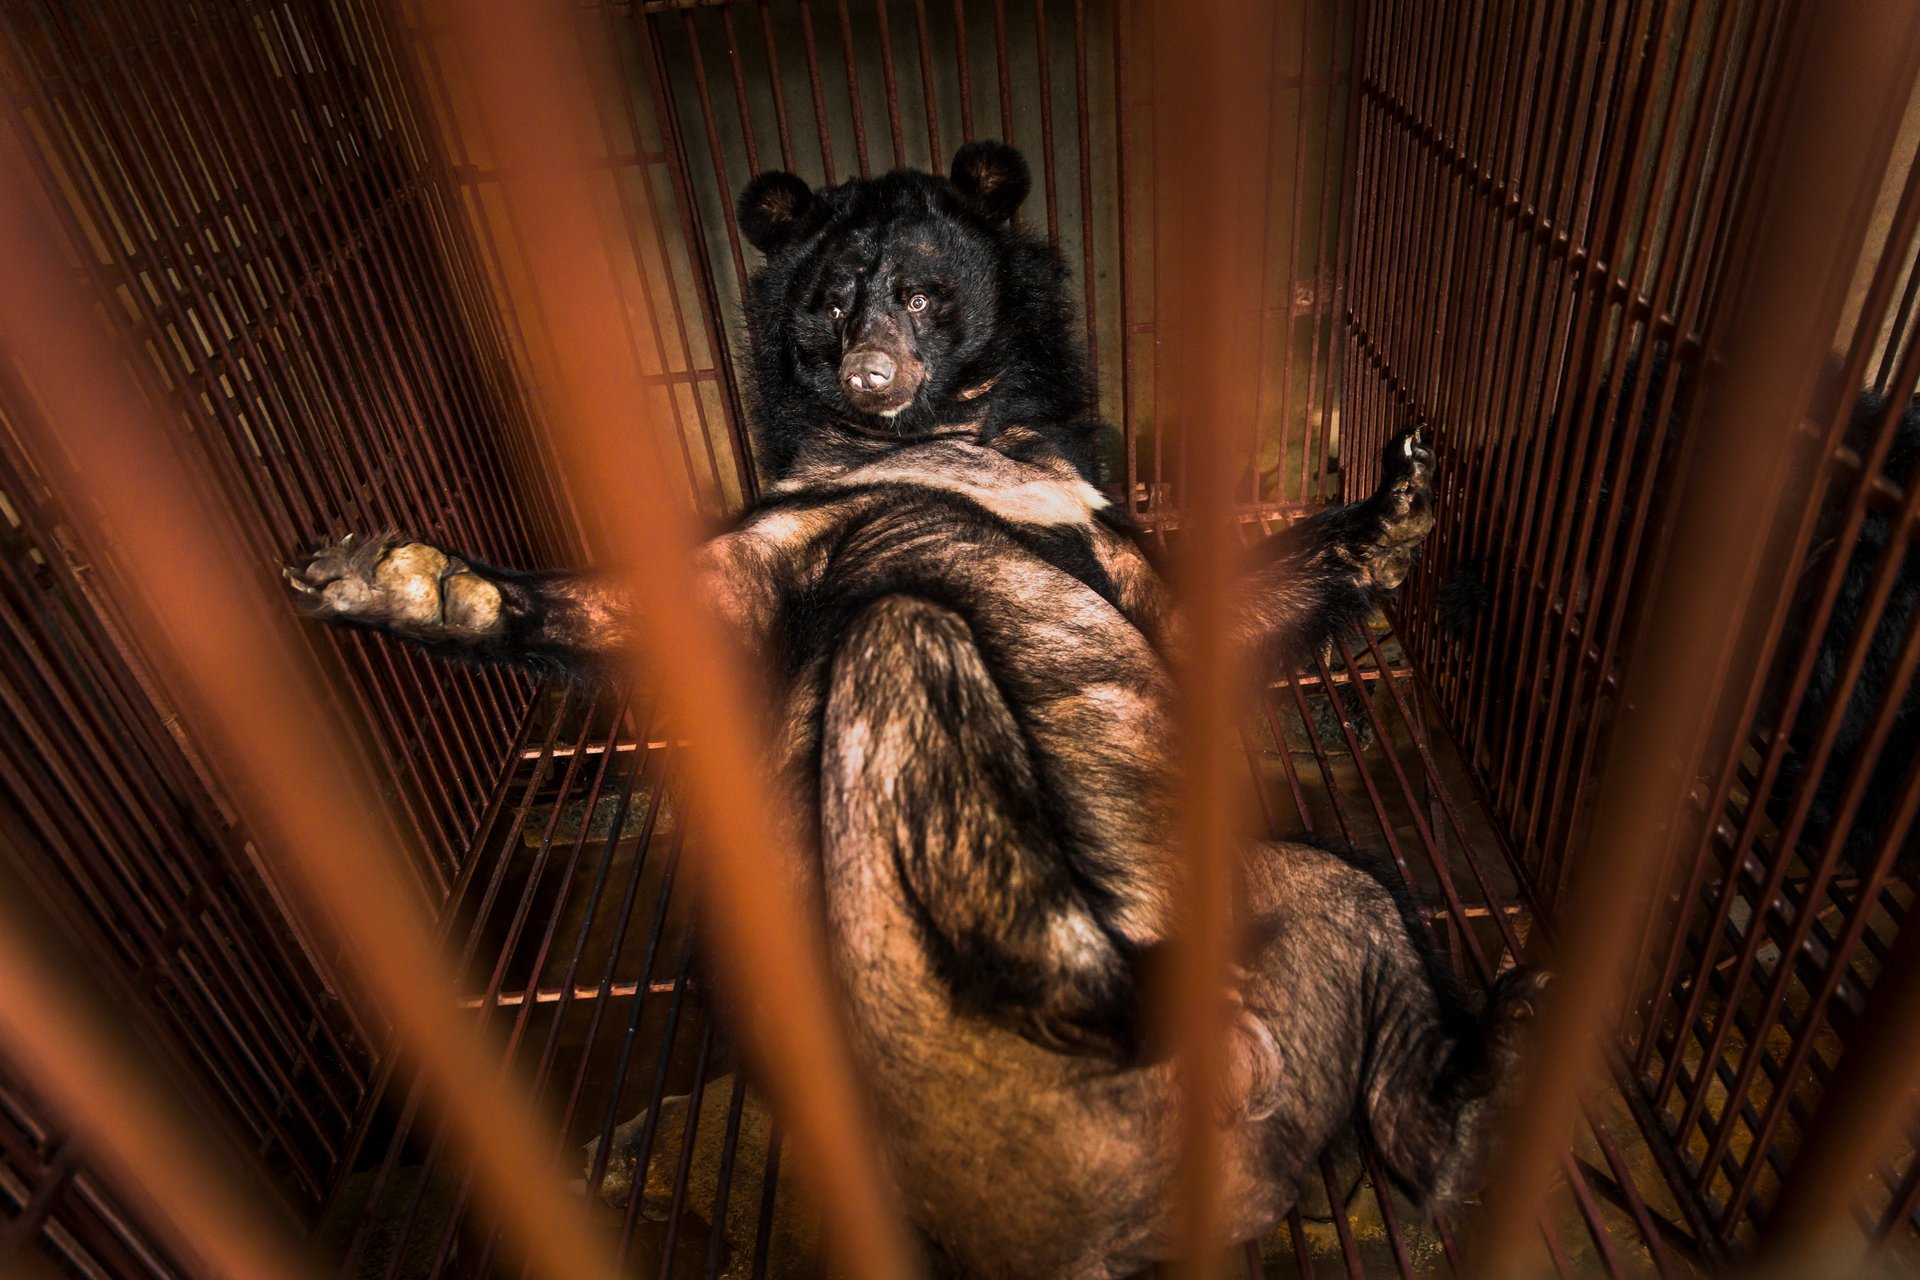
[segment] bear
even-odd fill
[[[1920,681],[1909,680],[1895,702],[1896,675],[1920,598],[1920,561],[1899,537],[1899,519],[1878,506],[1868,505],[1850,542],[1843,540],[1853,475],[1821,494],[1812,545],[1797,575],[1793,607],[1778,650],[1798,662],[1812,648],[1806,684],[1792,721],[1780,725],[1790,747],[1767,798],[1768,812],[1783,829],[1792,822],[1797,799],[1803,809],[1798,843],[1809,866],[1817,862],[1831,842],[1839,844],[1838,864],[1865,878],[1886,861],[1894,875],[1911,879],[1920,869],[1920,826],[1909,825],[1897,846],[1890,847],[1913,761],[1920,750]],[[1854,399],[1841,441],[1861,459],[1870,459],[1883,436],[1890,433],[1879,475],[1902,494],[1910,493],[1920,455],[1920,401],[1895,405],[1886,394],[1868,387]],[[1778,724],[1793,670],[1777,660],[1763,708]],[[1876,590],[1884,590],[1884,603],[1860,655],[1852,684],[1842,684]],[[1805,799],[1806,776],[1838,699],[1845,702],[1832,729],[1824,764]],[[1834,595],[1826,626],[1816,640],[1807,629],[1827,590]],[[1894,706],[1876,756],[1867,755],[1875,725],[1891,702]],[[1871,758],[1871,769],[1844,829],[1847,796]]]
[[[1784,509],[1812,505],[1808,550],[1792,570],[1791,593],[1757,708],[1756,725],[1786,747],[1762,806],[1778,832],[1797,830],[1795,849],[1781,849],[1764,833],[1758,845],[1767,855],[1817,865],[1830,844],[1837,846],[1835,868],[1866,878],[1885,862],[1890,876],[1911,879],[1920,869],[1920,824],[1893,841],[1905,781],[1920,744],[1920,682],[1897,683],[1901,652],[1920,599],[1920,558],[1903,551],[1896,520],[1878,503],[1865,504],[1851,535],[1847,528],[1860,472],[1841,463],[1822,486],[1818,439],[1801,444]],[[1615,477],[1637,475],[1656,514],[1666,502],[1699,372],[1662,342],[1626,353],[1617,399],[1603,374],[1582,404],[1614,404],[1597,449],[1600,458],[1592,500],[1601,509],[1616,501]],[[1896,402],[1877,386],[1847,391],[1837,356],[1823,366],[1809,419],[1837,426],[1840,444],[1862,462],[1885,450],[1876,479],[1899,493],[1908,493],[1920,455],[1920,400]],[[1468,644],[1495,599],[1494,554],[1466,556],[1440,578],[1435,595],[1436,618],[1447,637]],[[1574,466],[1547,482],[1558,503],[1585,503],[1590,472]],[[1592,584],[1586,557],[1569,560],[1573,614],[1586,617]],[[1578,438],[1585,425],[1579,408],[1549,419],[1546,431]],[[1870,632],[1864,624],[1881,572],[1887,575],[1882,606]],[[1867,753],[1876,722],[1890,703],[1892,708],[1878,752]],[[1833,601],[1819,636],[1809,630],[1829,591]],[[1485,448],[1475,460],[1482,475],[1491,474],[1499,461]],[[1789,694],[1803,665],[1806,679],[1789,716]],[[1824,764],[1813,779],[1806,777],[1826,735]],[[1644,397],[1638,418],[1627,422],[1634,392]],[[1863,775],[1866,779],[1850,811],[1846,794]],[[1850,684],[1843,682],[1857,645],[1862,649]],[[1596,517],[1597,536],[1616,536]]]
[[[757,176],[740,194],[737,224],[764,258],[746,299],[751,414],[768,492],[697,553],[712,607],[763,665],[775,736],[766,775],[793,815],[796,872],[824,920],[857,1062],[878,1114],[886,1165],[935,1272],[982,1277],[1119,1277],[1175,1256],[1179,1232],[1172,1208],[1181,1094],[1175,1062],[1149,1028],[1152,976],[1178,926],[1174,675],[1181,643],[1178,611],[1129,521],[1098,487],[1099,425],[1059,255],[1012,220],[1032,182],[1021,155],[999,142],[969,142],[944,175],[902,170],[819,189],[784,171]],[[1216,1101],[1224,1230],[1252,1240],[1284,1217],[1328,1141],[1354,1123],[1396,1181],[1415,1196],[1442,1202],[1470,1188],[1488,1119],[1511,1088],[1542,978],[1514,968],[1472,1009],[1433,962],[1402,900],[1369,870],[1314,845],[1276,843],[1245,848],[1237,913],[1244,937],[1230,986],[1225,1082]],[[329,545],[289,568],[289,580],[314,618],[379,631],[447,656],[592,677],[614,666],[640,602],[600,575],[503,571],[466,555],[391,534]],[[1270,536],[1239,586],[1232,636],[1265,662],[1310,655],[1401,583],[1432,523],[1432,452],[1417,428],[1387,444],[1378,491]]]

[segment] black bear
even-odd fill
[[[1903,538],[1898,517],[1868,505],[1840,566],[1850,476],[1823,495],[1814,544],[1799,572],[1793,612],[1778,651],[1797,663],[1808,646],[1807,623],[1837,570],[1833,606],[1817,643],[1797,714],[1784,728],[1791,751],[1768,798],[1769,813],[1782,825],[1787,824],[1838,697],[1846,700],[1832,729],[1824,765],[1806,797],[1798,844],[1809,864],[1835,837],[1849,791],[1868,764],[1867,749],[1873,728],[1892,697],[1901,657],[1920,598],[1920,560]],[[1838,838],[1841,863],[1864,875],[1888,852],[1897,875],[1920,873],[1920,825],[1910,826],[1897,849],[1886,849],[1920,745],[1920,681],[1910,681],[1900,695],[1848,825]],[[1879,476],[1903,494],[1910,492],[1920,451],[1920,403],[1909,401],[1897,411],[1885,396],[1869,388],[1855,399],[1843,440],[1859,457],[1871,458],[1877,439],[1891,431]],[[1883,603],[1851,684],[1841,685],[1880,577],[1887,574]],[[1764,709],[1777,713],[1793,675],[1790,667],[1777,660]]]
[[[770,494],[700,552],[717,610],[765,660],[778,735],[769,775],[800,817],[803,874],[819,891],[861,1067],[880,1110],[889,1166],[935,1266],[978,1276],[1120,1276],[1172,1255],[1177,1235],[1166,1194],[1178,1147],[1175,1067],[1142,1036],[1141,976],[1172,931],[1177,878],[1170,656],[1179,645],[1176,611],[1139,545],[1096,485],[1094,406],[1058,256],[1009,221],[1030,186],[1024,161],[1003,144],[969,143],[945,176],[902,171],[818,191],[789,173],[762,174],[740,196],[739,225],[768,261],[751,283],[752,402]],[[1356,1118],[1386,1167],[1413,1193],[1444,1198],[1462,1189],[1480,1119],[1506,1080],[1538,981],[1515,972],[1472,1014],[1429,965],[1394,896],[1368,872],[1305,844],[1248,848],[1241,911],[1249,929],[1233,991],[1227,1093],[1218,1104],[1227,1230],[1251,1239],[1282,1218],[1327,1140]],[[318,618],[388,632],[451,656],[593,672],[639,607],[590,576],[504,572],[418,542],[378,537],[324,549],[289,575]],[[1237,637],[1279,656],[1309,652],[1400,582],[1430,525],[1430,453],[1415,432],[1390,444],[1378,493],[1277,534],[1243,586]]]
[[[1783,831],[1800,809],[1795,849],[1774,849],[1774,855],[1817,863],[1830,843],[1838,844],[1838,866],[1866,876],[1884,856],[1895,876],[1920,874],[1920,822],[1909,826],[1897,847],[1888,847],[1920,740],[1920,680],[1896,685],[1901,654],[1920,600],[1920,556],[1908,550],[1897,519],[1878,503],[1864,505],[1857,530],[1846,533],[1859,473],[1841,465],[1823,482],[1817,442],[1803,444],[1788,505],[1806,501],[1815,507],[1810,549],[1794,573],[1793,592],[1759,707],[1759,724],[1786,740],[1779,770],[1764,798],[1765,811]],[[1653,346],[1644,370],[1638,349],[1625,357],[1615,416],[1598,446],[1602,456],[1592,501],[1603,505],[1613,500],[1615,475],[1638,476],[1656,512],[1661,505],[1699,373],[1661,343]],[[1920,400],[1897,405],[1872,387],[1854,392],[1840,441],[1863,461],[1885,442],[1878,480],[1902,494],[1909,493],[1920,452]],[[1466,641],[1494,599],[1493,554],[1465,558],[1443,577],[1436,595],[1436,616],[1448,634]],[[1809,417],[1821,422],[1840,410],[1842,371],[1836,358],[1825,370]],[[1588,473],[1573,467],[1552,480],[1559,503],[1584,503]],[[1585,556],[1571,560],[1573,616],[1586,617],[1591,583]],[[1579,411],[1548,421],[1548,430],[1577,437],[1583,423]],[[1875,723],[1891,701],[1893,708],[1877,754],[1867,754]],[[1864,625],[1882,572],[1887,576],[1882,604],[1869,633]],[[1644,405],[1637,420],[1628,423],[1627,389],[1642,387]],[[1818,637],[1808,630],[1830,588],[1834,601]],[[1809,670],[1791,718],[1785,711],[1801,665]],[[1609,402],[1609,378],[1601,377],[1585,404]],[[1806,775],[1827,736],[1823,766],[1810,782]],[[1484,476],[1498,463],[1490,452],[1475,460]],[[1845,798],[1864,773],[1865,781],[1849,814]],[[1851,683],[1844,682],[1856,645],[1863,646]],[[1661,404],[1672,405],[1664,423],[1657,416]]]

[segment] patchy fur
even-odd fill
[[[1172,1256],[1177,1233],[1166,1194],[1178,1145],[1175,1069],[1143,1036],[1144,988],[1178,922],[1172,660],[1180,648],[1177,611],[1138,542],[1092,486],[1090,396],[1054,254],[1007,224],[1026,170],[1006,148],[974,143],[955,162],[957,181],[905,172],[813,193],[790,175],[763,175],[742,194],[741,225],[770,258],[751,284],[757,427],[773,480],[768,497],[700,552],[699,569],[716,608],[765,667],[777,738],[768,774],[799,818],[800,879],[818,885],[862,1071],[882,1111],[890,1165],[929,1250],[947,1269],[974,1276],[1118,1276]],[[1304,844],[1249,849],[1243,870],[1241,965],[1228,992],[1228,1085],[1218,1107],[1227,1229],[1247,1239],[1283,1217],[1327,1140],[1357,1118],[1392,1175],[1417,1195],[1448,1195],[1468,1184],[1477,1121],[1506,1078],[1532,989],[1517,979],[1477,1018],[1436,977],[1392,894],[1370,873]],[[592,672],[625,645],[631,610],[591,578],[506,573],[415,542],[379,539],[324,551],[291,575],[324,620],[384,630],[452,656]],[[1390,443],[1375,496],[1313,517],[1268,540],[1242,589],[1235,638],[1277,662],[1315,653],[1400,581],[1431,524],[1431,457],[1417,432]],[[874,410],[869,346],[914,383],[912,399],[885,415]],[[498,590],[498,611],[452,609],[448,586],[468,574]]]

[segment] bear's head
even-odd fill
[[[746,311],[760,462],[777,478],[802,457],[826,462],[909,440],[965,434],[987,443],[1030,448],[1036,438],[1097,480],[1092,388],[1067,297],[1068,274],[1059,256],[1048,243],[1011,225],[1032,183],[1020,153],[995,141],[962,146],[947,176],[904,170],[817,190],[787,171],[760,174],[740,193],[738,227],[766,259],[749,283]]]

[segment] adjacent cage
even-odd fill
[[[1788,173],[1773,160],[1814,8],[1800,0],[1300,0],[1273,22],[1257,411],[1236,454],[1236,509],[1251,532],[1370,489],[1380,444],[1413,421],[1439,442],[1439,527],[1394,612],[1263,691],[1237,726],[1268,827],[1367,854],[1412,890],[1439,952],[1469,987],[1551,945],[1593,868],[1585,843],[1628,671],[1663,657],[1648,615],[1681,495],[1700,493],[1689,447],[1717,381],[1756,226]],[[542,313],[525,305],[529,234],[505,198],[486,87],[466,80],[453,33],[406,0],[22,0],[0,18],[5,84],[36,192],[66,232],[74,287],[91,291],[263,586],[291,551],[350,531],[401,528],[513,565],[577,563],[600,541],[547,454]],[[1878,168],[1833,189],[1834,240],[1851,259],[1812,313],[1824,370],[1790,406],[1796,465],[1768,502],[1773,533],[1730,639],[1712,732],[1690,760],[1605,1088],[1585,1104],[1539,1227],[1539,1265],[1562,1274],[1680,1274],[1724,1268],[1765,1235],[1805,1144],[1913,982],[1912,881],[1920,791],[1915,547],[1920,220],[1915,21],[1887,8],[1903,91],[1866,121]],[[399,1067],[391,1030],[345,993],[337,953],[275,877],[132,618],[143,590],[82,538],[30,368],[0,363],[1,892],[32,895],[167,1068],[170,1086],[247,1155],[317,1259],[344,1276],[519,1275],[420,1083]],[[901,165],[941,168],[963,139],[1000,135],[1026,150],[1037,184],[1023,214],[1071,263],[1105,418],[1111,492],[1155,537],[1178,538],[1187,444],[1163,422],[1153,200],[1153,13],[1112,0],[594,2],[569,9],[593,92],[596,195],[662,453],[692,506],[726,513],[759,492],[740,389],[739,289],[752,264],[731,223],[733,193],[766,167],[832,182]],[[555,1174],[634,1190],[608,1218],[637,1273],[810,1275],[825,1251],[813,1200],[760,1097],[737,1081],[697,992],[681,867],[700,847],[673,798],[683,740],[648,690],[574,692],[319,630],[303,644],[337,691],[476,1019],[551,1120]],[[191,1275],[11,1070],[0,1045],[0,1254],[80,1276]],[[1396,1195],[1355,1149],[1335,1149],[1289,1222],[1243,1255],[1252,1274],[1469,1274],[1474,1215],[1429,1217]],[[1854,1210],[1873,1250],[1912,1250],[1920,1189],[1909,1115]]]

